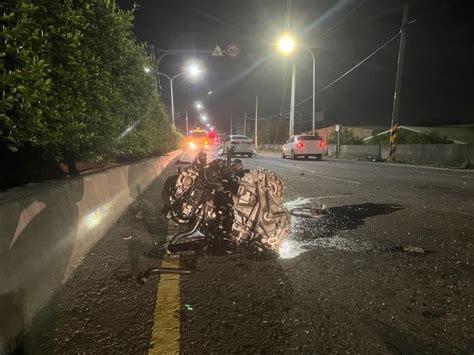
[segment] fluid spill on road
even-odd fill
[[[315,198],[306,198],[300,197],[294,200],[286,202],[284,206],[291,210],[291,209],[308,207],[316,209],[324,209],[328,212],[327,215],[320,218],[308,218],[292,215],[290,232],[288,236],[281,244],[279,250],[279,254],[281,258],[293,258],[308,250],[320,248],[344,250],[357,252],[377,249],[374,245],[367,241],[357,240],[344,236],[346,231],[353,230],[366,223],[366,218],[380,215],[389,214],[401,209],[401,206],[388,204],[382,204],[366,203],[360,204],[339,206],[325,209],[325,206],[314,202]]]

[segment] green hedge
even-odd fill
[[[13,1],[2,2],[2,27],[0,31],[0,78],[3,88],[0,107],[0,144],[12,151],[28,147],[46,151],[58,161],[73,162],[80,159],[95,160],[132,156],[137,157],[170,150],[178,146],[180,135],[172,129],[156,90],[155,75],[144,73],[144,66],[152,66],[142,44],[137,43],[132,33],[133,14],[119,9],[113,0],[57,0]]]

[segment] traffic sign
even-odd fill
[[[212,56],[219,57],[225,56],[224,55],[221,49],[217,44],[216,46],[212,53]]]
[[[231,59],[235,59],[240,56],[240,51],[241,53],[240,47],[235,43],[231,43],[229,44],[228,44],[225,51],[227,56]]]

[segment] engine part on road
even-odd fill
[[[290,225],[290,216],[287,209],[283,207],[282,199],[284,190],[283,182],[277,177],[275,173],[265,169],[256,169],[249,172],[241,179],[238,192],[234,197],[234,221],[233,228],[236,241],[239,244],[243,243],[254,242],[264,249],[274,251],[276,251],[283,238],[288,234]]]
[[[170,253],[176,253],[204,248],[216,253],[244,250],[261,254],[271,254],[276,252],[280,243],[290,230],[290,214],[283,204],[284,185],[280,178],[272,171],[258,168],[253,170],[244,169],[241,159],[232,159],[233,149],[229,149],[226,159],[216,159],[207,164],[207,154],[202,150],[192,163],[179,162],[178,173],[168,178],[163,189],[162,195],[165,206],[163,211],[166,217],[188,228],[172,237],[167,248]]]

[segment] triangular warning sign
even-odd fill
[[[212,56],[220,57],[224,56],[224,55],[221,49],[217,44],[216,46],[212,53]]]

